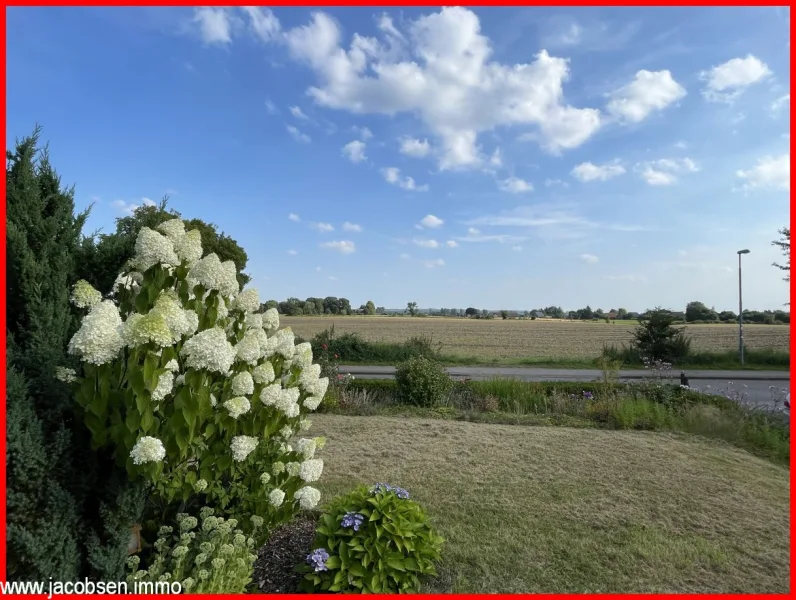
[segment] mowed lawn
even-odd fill
[[[428,318],[365,316],[344,317],[281,317],[281,323],[292,328],[295,333],[307,338],[334,325],[336,333],[356,332],[368,341],[403,342],[414,336],[430,336],[434,342],[442,344],[442,352],[447,355],[493,359],[552,358],[594,358],[600,354],[604,345],[619,345],[631,341],[635,323],[617,322],[613,323],[543,320],[481,320],[458,318]],[[724,351],[737,349],[738,329],[732,325],[688,325],[687,332],[693,339],[693,349],[701,351]],[[789,325],[744,325],[744,335],[746,346],[751,349],[769,349],[785,351],[789,350]]]
[[[313,417],[313,434],[326,436],[329,442],[320,454],[326,462],[320,485],[326,501],[358,485],[385,482],[405,487],[426,509],[446,541],[440,574],[427,591],[483,593],[494,592],[789,592],[789,470],[720,443],[669,434],[541,427],[526,427],[384,417],[356,417],[318,414]]]

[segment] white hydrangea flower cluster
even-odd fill
[[[236,357],[236,351],[234,347],[228,340],[225,331],[217,326],[200,332],[189,339],[183,344],[182,353],[185,358],[185,363],[188,368],[202,369],[223,374],[228,373]]]
[[[299,502],[300,507],[304,510],[311,510],[315,508],[319,502],[321,497],[320,491],[310,486],[306,486],[297,490],[294,495],[294,499]]]
[[[56,379],[66,383],[73,383],[76,379],[76,373],[74,369],[58,366],[55,370],[55,375]]]
[[[234,376],[231,383],[231,389],[233,394],[237,396],[247,396],[253,394],[255,384],[252,376],[248,371],[244,371]]]
[[[223,406],[227,409],[231,417],[235,419],[244,414],[248,413],[251,407],[249,400],[243,396],[233,398],[225,402]]]
[[[312,459],[304,461],[300,465],[299,474],[298,474],[301,479],[306,482],[314,482],[319,479],[323,471],[324,463],[322,459]]]
[[[233,437],[230,443],[230,447],[232,452],[233,460],[237,462],[242,462],[255,450],[259,442],[257,438],[249,436],[241,435]]]
[[[122,320],[117,306],[111,300],[105,300],[93,306],[83,320],[81,326],[70,341],[68,349],[70,353],[78,356],[86,362],[96,365],[101,365],[112,361],[119,353],[124,345],[122,334]]]
[[[302,438],[297,441],[296,445],[296,449],[298,453],[302,454],[306,460],[313,459],[317,444],[315,439],[309,438]]]
[[[260,310],[260,302],[258,290],[250,288],[241,292],[235,299],[233,303],[234,308],[245,313],[254,313]]]
[[[130,454],[135,465],[139,465],[154,462],[161,462],[165,457],[165,449],[161,441],[156,438],[148,436],[144,436],[137,441]]]
[[[151,398],[153,402],[157,402],[161,401],[172,392],[174,385],[174,374],[171,372],[166,372],[159,376],[156,388],[152,391]]]
[[[102,301],[102,294],[86,281],[81,279],[74,285],[70,299],[73,305],[79,308],[90,308]]]
[[[136,240],[135,249],[136,254],[133,260],[133,265],[143,273],[160,262],[165,266],[173,266],[179,264],[180,261],[175,252],[172,241],[166,236],[159,233],[147,227],[142,227]]]
[[[199,284],[209,290],[216,290],[223,296],[230,296],[238,294],[240,287],[237,280],[237,269],[232,261],[221,262],[219,258],[215,253],[211,253],[195,262],[188,273],[188,281],[192,288]]]

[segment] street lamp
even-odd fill
[[[743,331],[743,313],[742,290],[742,270],[741,261],[742,255],[751,253],[749,249],[744,249],[737,251],[738,257],[739,308],[739,348],[740,364],[744,366],[744,354]]]

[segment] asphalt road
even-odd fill
[[[755,405],[774,405],[777,399],[781,405],[785,395],[789,393],[790,377],[789,372],[783,371],[687,371],[690,387],[709,393],[720,393],[724,390],[730,390],[746,404]],[[475,380],[496,377],[509,377],[526,381],[576,381],[589,382],[601,380],[601,371],[582,369],[559,369],[516,367],[451,367],[446,370],[455,379],[470,378]],[[395,368],[387,366],[341,366],[339,372],[348,373],[358,378],[385,379],[394,378]],[[641,370],[632,370],[619,372],[620,381],[631,382],[650,376],[649,372]],[[679,371],[673,371],[673,383],[679,383]]]

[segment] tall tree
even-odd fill
[[[772,263],[772,265],[786,272],[785,281],[789,281],[790,277],[790,232],[789,227],[784,227],[778,231],[780,238],[779,240],[772,241],[772,245],[776,246],[780,248],[785,259],[784,264]]]
[[[407,305],[405,312],[409,313],[409,315],[413,317],[417,314],[418,308],[418,306],[417,302],[408,302]]]
[[[88,431],[75,415],[76,404],[68,387],[54,377],[56,367],[68,364],[66,346],[76,324],[69,302],[69,289],[75,281],[76,257],[87,212],[74,215],[73,189],[63,189],[59,177],[51,165],[46,149],[39,151],[39,128],[32,135],[17,142],[13,152],[7,150],[7,292],[7,513],[7,571],[10,580],[73,580],[87,576],[104,579],[118,579],[123,576],[130,527],[140,515],[144,498],[105,458],[91,451]]]

